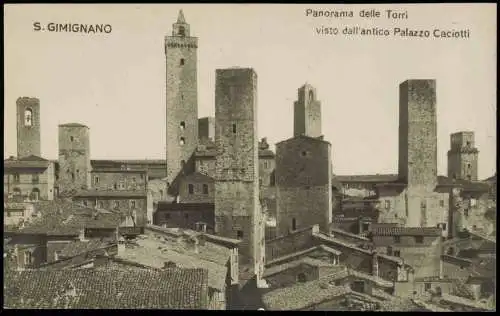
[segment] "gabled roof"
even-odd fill
[[[13,271],[8,274],[4,284],[8,286],[4,291],[4,307],[9,308],[30,308],[97,309],[208,309],[207,303],[208,292],[207,285],[208,275],[206,269],[179,269],[175,268],[162,271],[148,270],[121,271],[117,270],[106,271],[93,269],[61,270],[57,271],[49,270],[37,270],[18,272]]]
[[[281,141],[277,143],[276,144],[277,147],[283,144],[291,142],[307,141],[323,143],[324,144],[332,144],[321,137],[312,137],[304,135],[298,135],[285,140]]]
[[[183,177],[184,182],[185,181],[194,182],[205,182],[205,183],[214,181],[214,178],[211,177],[205,174],[199,172],[195,172]]]

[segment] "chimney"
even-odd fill
[[[372,256],[372,275],[378,277],[379,275],[378,255],[375,251]]]
[[[118,240],[117,247],[118,245],[118,255],[123,254],[125,251],[125,240],[121,235]]]
[[[85,228],[81,228],[79,234],[79,240],[83,242],[84,241],[88,241],[85,238]]]

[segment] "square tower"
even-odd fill
[[[90,145],[90,137],[89,128],[83,124],[75,123],[59,124],[59,173],[56,182],[60,196],[71,196],[81,190],[88,190],[91,186],[91,172]]]
[[[216,154],[215,179],[215,231],[220,236],[241,239],[240,250],[241,257],[240,261],[250,263],[253,267],[258,280],[263,273],[264,251],[264,223],[259,200],[259,174],[258,151],[257,118],[257,76],[254,69],[232,68],[216,70],[215,113],[215,132]]]
[[[329,228],[332,221],[332,173],[331,144],[323,140],[306,136],[299,136],[276,144],[276,186],[277,208],[277,236],[284,236],[295,231],[316,225],[325,233],[329,234]]]
[[[433,190],[437,182],[437,128],[436,105],[436,84],[435,80],[422,80],[408,80],[400,84],[399,119],[399,178],[408,185],[408,188],[415,187],[425,187]]]
[[[321,102],[317,100],[316,89],[308,84],[306,84],[298,89],[298,100],[294,102],[294,136],[298,136],[303,135],[311,137],[319,137],[322,135],[321,116]]]
[[[463,131],[461,132],[453,133],[450,137],[450,149],[448,152],[448,177],[459,180],[463,180],[478,181],[478,158],[479,152],[475,145],[474,132],[470,131]]]
[[[182,10],[179,13],[177,22],[173,24],[172,36],[166,36],[165,41],[166,71],[166,147],[167,179],[170,195],[178,195],[179,176],[192,172],[194,168],[192,156],[197,146],[198,140],[197,68],[197,53],[198,39],[190,36],[190,26],[186,22]]]
[[[40,107],[40,102],[38,98],[21,97],[16,100],[17,112],[17,154],[18,158],[21,158],[33,155],[36,156],[41,157],[41,150]]]

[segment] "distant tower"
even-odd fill
[[[311,137],[319,137],[322,135],[321,118],[321,102],[317,100],[316,89],[308,84],[306,84],[298,89],[298,100],[294,102],[294,136],[298,136],[303,135]]]
[[[60,196],[64,196],[71,195],[81,190],[86,190],[91,188],[91,171],[90,148],[90,135],[88,126],[77,123],[59,124],[59,177],[57,181]]]
[[[276,169],[277,225],[277,236],[284,236],[295,231],[315,225],[319,225],[321,231],[328,234],[332,217],[332,170],[331,147],[330,143],[320,139],[306,136],[298,136],[276,144]]]
[[[258,279],[263,274],[264,251],[264,223],[259,198],[259,171],[257,121],[257,76],[253,69],[232,68],[216,70],[215,113],[215,140],[217,153],[216,157],[215,192],[215,230],[218,235],[243,240],[240,246],[241,262],[251,261]]]
[[[166,149],[167,171],[167,182],[170,187],[169,193],[173,195],[178,194],[178,176],[192,172],[194,167],[192,156],[197,146],[198,136],[197,74],[197,38],[190,36],[190,25],[186,23],[182,10],[178,14],[177,22],[173,24],[172,36],[166,36],[165,41],[166,69]]]
[[[406,183],[406,227],[427,226],[428,212],[432,210],[429,205],[433,202],[429,200],[433,193],[437,184],[437,129],[436,106],[436,80],[408,80],[400,84],[399,131],[399,177],[401,182]]]
[[[213,117],[203,117],[205,118],[200,118],[198,121],[199,140],[205,140],[209,139],[214,140],[215,128],[215,118]]]
[[[448,152],[448,177],[455,179],[478,181],[478,158],[479,152],[475,145],[474,132],[466,131],[461,132],[453,133],[450,138],[451,144],[450,149]]]
[[[437,183],[437,128],[436,105],[436,84],[435,80],[408,80],[400,84],[399,133],[399,175],[400,179],[407,183],[409,187],[414,186],[428,186],[434,188]]]
[[[40,102],[38,98],[21,97],[16,100],[17,110],[17,154],[18,158],[34,155],[40,157],[41,155],[41,150],[40,107]]]

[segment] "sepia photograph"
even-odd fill
[[[393,4],[17,4],[4,4],[4,148],[3,309],[76,309],[300,311],[461,312],[496,311],[497,16],[495,3]]]

